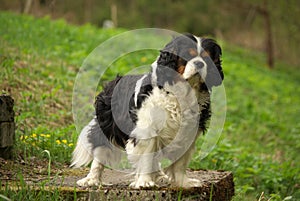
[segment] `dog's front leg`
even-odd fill
[[[139,189],[137,188],[153,187],[156,185],[155,182],[157,174],[157,172],[159,169],[159,164],[155,156],[155,152],[156,148],[155,149],[156,139],[154,138],[150,138],[152,139],[140,140],[135,144],[132,139],[127,143],[126,150],[128,154],[129,161],[132,163],[135,168],[135,179],[130,185],[130,187]]]
[[[170,181],[172,186],[185,188],[198,187],[202,185],[201,181],[197,179],[187,177],[186,172],[186,168],[187,168],[195,149],[195,143],[192,143],[192,145],[190,147],[183,156],[182,156],[170,166],[166,169],[166,173]]]
[[[80,186],[85,186],[83,187],[92,186],[97,186],[101,185],[101,179],[102,173],[104,169],[104,165],[100,163],[97,159],[94,159],[92,163],[91,168],[89,173],[86,177],[82,179],[77,181],[77,184]]]

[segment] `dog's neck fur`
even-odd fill
[[[200,112],[202,110],[201,106],[210,102],[210,94],[208,88],[206,86],[204,81],[199,74],[196,74],[196,75],[192,77],[187,80],[190,85],[195,92],[195,94],[197,98],[199,105]]]

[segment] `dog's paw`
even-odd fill
[[[179,187],[186,188],[201,187],[203,184],[200,180],[191,178],[185,177],[183,181],[177,182],[176,181],[175,186]]]
[[[144,188],[151,188],[156,186],[155,182],[150,178],[152,177],[150,177],[141,176],[137,178],[136,181],[132,182],[130,185],[130,187],[135,189]]]
[[[188,188],[195,187],[201,187],[203,184],[200,180],[191,178],[186,178],[185,183],[184,181],[184,185]]]
[[[146,188],[151,188],[156,186],[155,182],[151,181],[140,181],[136,182],[137,181],[133,182],[130,184],[130,187],[135,189]]]
[[[169,176],[162,172],[161,174],[160,172],[156,178],[156,182],[164,182],[168,183],[170,180]]]
[[[82,187],[98,186],[102,185],[101,184],[101,183],[100,179],[88,177],[86,177],[82,179],[77,181],[77,185],[81,186]]]

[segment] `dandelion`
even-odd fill
[[[147,61],[147,57],[142,57],[141,60],[141,62],[145,63]]]
[[[31,136],[31,137],[36,138],[37,136],[37,134],[33,133]]]
[[[73,143],[69,143],[68,145],[69,147],[73,147],[74,144]]]
[[[50,138],[52,136],[50,134],[46,134],[45,136],[46,138]]]
[[[56,140],[56,142],[59,146],[61,143],[61,141],[60,140]]]
[[[24,141],[29,137],[27,136],[22,135],[21,137],[20,135],[20,140],[23,141]]]
[[[43,134],[40,134],[41,137],[45,137],[47,135]]]
[[[62,143],[67,144],[67,140],[63,139],[62,142]]]

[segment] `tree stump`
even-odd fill
[[[12,158],[12,150],[14,142],[15,134],[14,112],[13,108],[14,104],[14,100],[9,96],[5,95],[0,95],[0,157],[5,158],[3,159],[8,159]]]
[[[75,182],[86,176],[89,172],[89,168],[80,168],[74,169],[67,166],[51,166],[51,175],[49,175],[48,160],[42,160],[32,157],[25,162],[16,160],[15,161],[0,159],[0,179],[2,186],[0,184],[0,191],[7,188],[16,191],[32,191],[34,195],[38,195],[40,192],[52,194],[54,192],[59,195],[59,200],[95,201],[102,200],[109,200],[113,201],[117,200],[132,201],[146,200],[149,201],[174,201],[183,200],[194,201],[230,201],[234,195],[234,185],[232,172],[227,171],[205,170],[187,170],[187,176],[200,180],[203,186],[188,189],[176,188],[172,187],[168,183],[163,181],[157,184],[159,187],[144,189],[133,189],[128,186],[133,181],[134,177],[129,170],[124,170],[120,171],[108,169],[104,170],[102,180],[104,184],[100,187],[97,186],[85,188],[77,186]],[[22,171],[22,179],[20,180],[18,172]]]
[[[68,187],[71,189],[71,193],[74,193],[74,186],[76,186],[77,196],[77,200],[87,200],[91,201],[102,200],[123,200],[127,201],[146,200],[171,200],[178,201],[176,200],[203,201],[230,201],[234,195],[234,187],[233,176],[231,172],[225,171],[201,170],[188,170],[187,174],[189,177],[198,179],[204,184],[200,187],[196,187],[189,189],[173,188],[166,184],[161,183],[158,188],[138,189],[133,189],[128,186],[133,179],[133,175],[126,173],[108,169],[105,169],[103,176],[103,181],[104,185],[100,187],[83,188],[76,185],[76,181],[87,175],[77,176],[67,176],[62,178],[62,180],[57,180],[51,184],[54,185],[62,185],[65,191]]]

